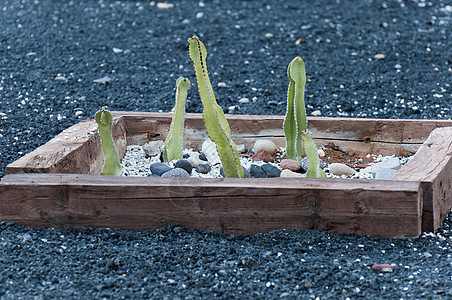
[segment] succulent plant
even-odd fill
[[[300,161],[303,151],[301,137],[303,131],[307,130],[307,123],[304,99],[304,89],[306,81],[305,66],[303,60],[299,57],[297,57],[290,62],[287,71],[288,77],[290,81],[288,91],[286,116],[285,117],[283,126],[286,139],[286,153],[289,158]]]
[[[169,161],[182,158],[183,134],[184,125],[185,109],[185,104],[186,102],[188,89],[190,88],[190,82],[188,79],[180,77],[176,82],[176,90],[175,105],[173,110],[173,114],[169,132],[164,144],[163,157],[165,161]]]
[[[309,169],[307,173],[307,177],[314,178],[326,177],[325,173],[320,167],[320,163],[318,153],[310,131],[307,128],[307,120],[304,99],[304,91],[306,80],[305,66],[301,57],[297,56],[290,63],[287,70],[288,77],[290,81],[288,91],[287,106],[287,110],[283,126],[286,139],[286,154],[289,158],[300,161],[303,153],[303,147],[307,157]]]
[[[308,161],[308,170],[306,174],[307,178],[326,178],[325,172],[321,169],[320,165],[320,161],[317,149],[313,140],[310,132],[307,130],[302,133],[301,137]]]
[[[117,176],[121,175],[122,171],[117,150],[113,141],[112,134],[111,125],[113,118],[110,112],[104,108],[95,114],[95,120],[98,125],[98,129],[101,139],[102,148],[104,156],[104,165],[100,175],[113,175]]]
[[[190,58],[193,62],[197,80],[199,94],[203,105],[203,118],[208,136],[216,145],[224,170],[225,176],[243,178],[244,174],[241,166],[236,144],[232,141],[230,128],[223,111],[216,101],[215,95],[211,85],[207,69],[206,62],[207,51],[204,45],[197,36],[188,39],[189,47],[189,54]]]

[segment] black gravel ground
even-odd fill
[[[287,85],[286,66],[298,54],[305,60],[308,78],[306,97],[308,115],[317,110],[324,116],[452,119],[452,5],[450,1],[393,0],[243,1],[170,1],[173,7],[163,8],[154,1],[102,1],[0,0],[0,177],[4,176],[4,167],[82,119],[91,118],[102,105],[112,110],[149,111],[169,111],[173,106],[175,80],[180,76],[195,80],[185,40],[196,33],[206,45],[209,53],[208,64],[214,86],[223,81],[227,87],[215,88],[221,106],[231,114],[284,114]],[[411,299],[452,299],[452,224],[450,215],[439,234],[415,239],[391,240],[299,230],[277,232],[252,236],[224,235],[173,226],[155,231],[132,232],[103,229],[32,229],[0,223],[0,299],[24,299],[153,298],[160,299],[195,298],[254,298]],[[187,112],[201,112],[197,89],[194,85],[190,91]],[[395,271],[388,273],[373,271],[370,266],[377,263],[393,264]]]

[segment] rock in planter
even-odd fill
[[[174,168],[165,173],[160,176],[163,177],[180,177],[178,178],[190,177],[190,175],[188,172],[181,168]]]
[[[171,170],[171,167],[164,163],[155,163],[151,165],[150,168],[151,173],[156,175],[160,176],[165,173]]]
[[[151,156],[155,156],[159,154],[164,143],[163,141],[159,140],[157,141],[151,141],[143,145],[143,149],[146,155]]]
[[[344,164],[340,163],[332,163],[331,165],[330,163],[329,169],[332,174],[339,175],[344,175],[348,176],[353,175],[357,172],[355,170],[351,168]]]
[[[211,166],[209,164],[205,163],[206,164],[201,164],[196,168],[196,172],[203,174],[208,174],[211,170]]]
[[[250,170],[249,170],[251,177],[258,178],[267,178],[267,175],[261,167],[257,165],[253,164],[250,166]]]
[[[308,161],[307,157],[304,157],[300,162],[301,171],[302,173],[306,173],[307,172],[309,167],[308,165]],[[320,168],[323,169],[325,165],[325,164],[322,159],[321,161],[319,158],[320,164]]]
[[[257,153],[252,156],[252,160],[255,161],[261,161],[270,162],[274,162],[274,159],[270,153],[264,150],[259,150]]]
[[[269,140],[261,139],[256,141],[253,148],[256,153],[260,151],[261,150],[263,150],[271,154],[271,155],[275,154],[278,148],[275,143]]]
[[[283,169],[280,175],[280,177],[303,177],[303,175],[299,173],[294,172],[288,169],[284,169],[284,171]]]
[[[206,157],[208,161],[211,165],[215,165],[221,163],[221,161],[218,153],[216,148],[216,144],[212,141],[209,139],[208,139],[202,143],[202,152]]]
[[[294,172],[301,172],[302,170],[302,168],[299,162],[295,160],[289,159],[282,159],[280,163],[280,167],[283,169],[287,169]]]
[[[251,176],[249,170],[245,168],[242,165],[242,169],[244,174],[244,178],[251,178]],[[223,177],[225,177],[225,175],[223,167],[221,167],[220,171],[220,175]]]
[[[261,166],[262,170],[266,173],[267,177],[270,178],[280,177],[281,171],[280,169],[275,166],[271,164],[268,163]]]
[[[180,159],[182,160],[178,160],[175,164],[175,168],[181,168],[188,172],[190,174],[193,168],[192,164],[187,160],[185,159]]]

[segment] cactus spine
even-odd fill
[[[303,60],[298,56],[290,62],[287,71],[288,77],[290,81],[288,91],[287,110],[283,126],[286,139],[286,153],[289,158],[300,161],[303,153],[303,147],[307,157],[309,169],[308,168],[307,177],[312,178],[325,178],[326,174],[320,167],[320,163],[317,150],[311,134],[307,127],[307,120],[304,99],[304,91],[306,80],[305,66]]]
[[[95,114],[95,120],[98,124],[98,128],[101,139],[102,148],[104,156],[104,165],[102,170],[101,175],[113,175],[117,176],[121,175],[122,171],[117,150],[113,141],[111,128],[111,124],[113,119],[111,113],[104,108]]]
[[[182,158],[183,132],[184,127],[185,107],[187,96],[188,90],[190,87],[190,82],[188,79],[180,77],[176,82],[176,90],[175,105],[173,110],[173,114],[172,121],[170,126],[170,130],[164,144],[164,149],[163,153],[164,161],[169,161]]]
[[[190,58],[193,62],[196,75],[199,93],[203,106],[203,117],[206,129],[210,139],[216,144],[226,177],[234,177],[243,178],[244,174],[240,162],[239,156],[236,145],[231,138],[231,133],[229,125],[221,108],[217,103],[215,97],[210,81],[207,69],[206,62],[207,51],[204,45],[197,36],[188,39],[189,47],[189,54]]]
[[[288,157],[295,160],[300,160],[303,152],[301,137],[303,131],[307,131],[307,123],[304,99],[304,89],[306,81],[305,66],[303,60],[299,57],[297,57],[290,62],[287,71],[288,77],[290,81],[288,90],[287,111],[283,126],[286,138],[286,152]]]

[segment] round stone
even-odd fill
[[[160,176],[166,172],[167,172],[172,169],[165,163],[155,163],[151,165],[150,164],[150,169],[151,173],[155,175]]]
[[[191,172],[193,168],[192,164],[187,160],[185,159],[180,159],[182,160],[178,160],[175,164],[175,168],[181,168],[188,172],[188,173],[192,173]]]
[[[252,157],[253,162],[254,161],[258,161],[273,162],[274,160],[274,159],[270,153],[264,150],[259,150],[259,151],[255,153]]]
[[[280,163],[280,167],[283,169],[288,169],[294,172],[300,172],[302,168],[301,169],[300,162],[290,159],[282,159]]]
[[[208,174],[211,170],[211,166],[208,164],[201,164],[196,168],[196,172],[203,174]]]
[[[275,143],[269,140],[261,139],[256,141],[253,148],[255,153],[260,152],[258,151],[263,150],[273,155],[274,154],[275,154],[278,148]]]
[[[176,177],[181,178],[190,177],[190,175],[188,172],[181,168],[175,168],[168,171],[161,175],[161,177],[166,177],[164,178],[171,177]]]

